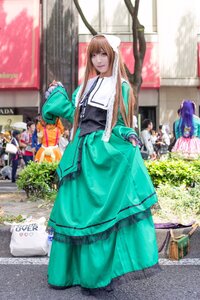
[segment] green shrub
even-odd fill
[[[158,201],[158,205],[154,206],[153,213],[161,218],[166,220],[179,222],[185,224],[183,223],[188,223],[192,221],[196,221],[200,220],[200,185],[196,183],[196,186],[192,188],[187,188],[183,185],[179,186],[172,186],[168,184],[160,185],[157,189]]]
[[[30,162],[29,163],[20,173],[18,178],[16,182],[17,184],[18,189],[21,189],[25,191],[28,198],[29,198],[35,199],[40,198],[46,199],[51,197],[53,193],[54,195],[57,188],[57,178],[56,169],[58,165],[58,163],[54,163],[44,162],[42,163]]]
[[[157,187],[161,184],[170,184],[174,186],[179,186],[183,184],[187,186],[192,186],[196,183],[200,183],[200,161],[189,161],[178,159],[169,159],[165,160],[147,161],[145,163],[147,168],[155,187]]]

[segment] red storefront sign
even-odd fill
[[[143,81],[142,88],[159,88],[160,86],[160,74],[159,70],[158,47],[158,43],[151,42],[147,42],[146,45],[146,51],[142,72]],[[134,60],[132,47],[132,43],[130,42],[122,42],[120,47],[123,59],[131,73],[133,73],[134,69]],[[83,79],[84,70],[85,68],[87,43],[79,43],[79,83],[81,83]]]
[[[39,89],[39,36],[40,0],[34,0],[28,1],[26,0],[0,0],[0,88],[5,89],[28,88],[35,89]]]

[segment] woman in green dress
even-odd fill
[[[127,78],[119,52],[120,39],[114,36],[100,34],[92,38],[87,48],[87,61],[84,82],[74,93],[71,102],[61,83],[55,81],[46,94],[47,99],[42,110],[44,120],[48,123],[54,123],[57,117],[62,117],[73,123],[73,132],[71,140],[63,155],[57,170],[59,178],[59,190],[50,217],[48,225],[54,229],[54,237],[52,245],[48,270],[48,284],[55,288],[65,288],[76,285],[91,289],[106,287],[117,280],[118,285],[123,276],[123,280],[148,276],[159,270],[157,245],[155,231],[150,209],[157,201],[156,194],[140,153],[137,135],[132,127],[134,99],[133,92]]]

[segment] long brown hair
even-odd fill
[[[133,126],[133,119],[135,99],[134,96],[133,91],[130,84],[128,107],[128,111],[126,112],[122,95],[122,86],[121,88],[122,78],[123,78],[128,82],[128,78],[122,61],[121,55],[119,52],[119,64],[117,77],[116,92],[114,105],[112,123],[112,127],[114,127],[117,121],[119,108],[123,119],[126,126],[131,127]],[[109,60],[110,70],[112,70],[114,60],[115,56],[115,53],[105,37],[100,35],[93,37],[90,42],[87,49],[87,60],[83,85],[79,99],[79,102],[85,90],[88,79],[98,75],[98,73],[94,67],[91,58],[93,53],[99,53],[103,50],[107,55]],[[75,135],[78,125],[80,110],[78,103],[75,113],[74,124],[74,128],[73,137]]]

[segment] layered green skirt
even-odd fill
[[[60,185],[56,200],[49,219],[49,226],[54,227],[54,239],[52,245],[48,271],[48,281],[50,285],[62,287],[76,285],[88,288],[98,288],[107,286],[115,279],[127,273],[136,278],[149,275],[157,269],[158,263],[158,252],[155,231],[150,208],[157,200],[156,194],[140,154],[139,147],[133,147],[131,143],[113,134],[107,144],[101,140],[103,131],[98,131],[79,138],[78,131],[73,142],[68,145],[58,169],[58,174],[60,178]]]

